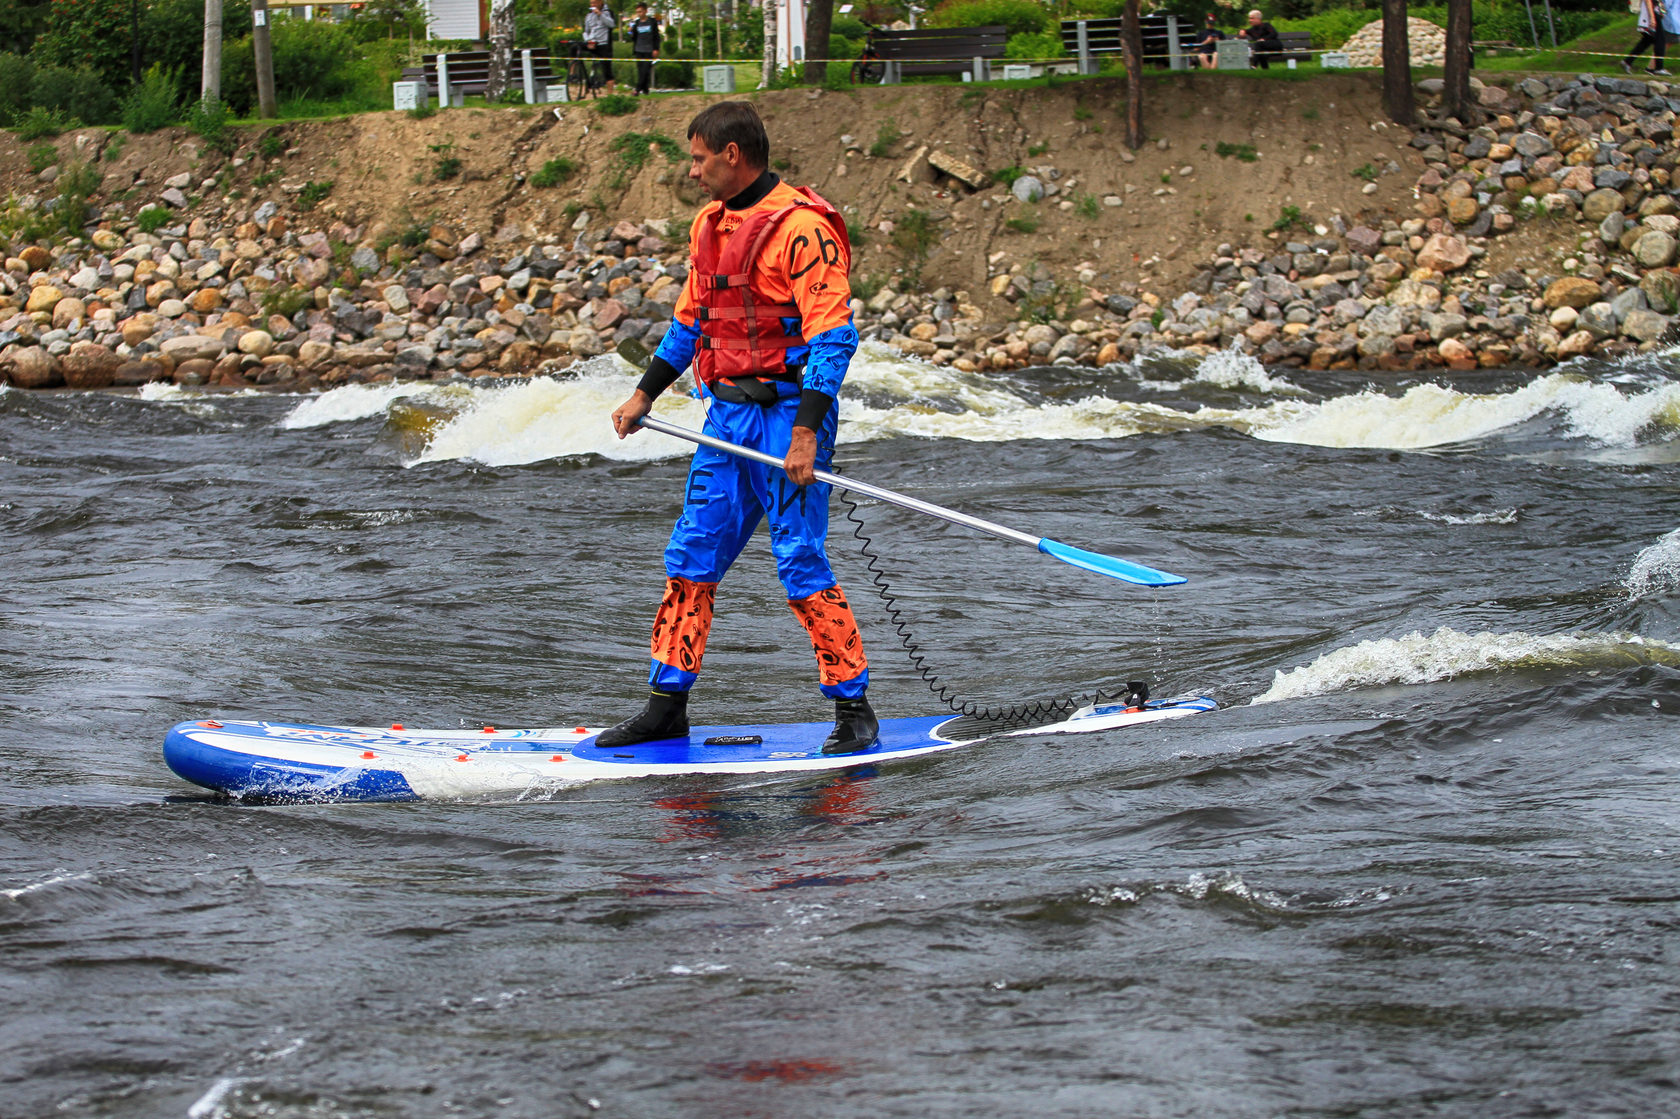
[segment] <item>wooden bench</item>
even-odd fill
[[[491,55],[488,50],[422,56],[420,67],[404,67],[402,80],[409,82],[426,81],[429,95],[440,104],[447,105],[449,100],[441,94],[439,83],[439,57],[445,60],[443,68],[450,89],[461,94],[482,94],[488,82]],[[530,56],[532,81],[534,86],[548,87],[556,82],[549,50],[545,47],[526,50],[515,50],[511,53],[508,78],[509,89],[521,89],[525,80],[525,56]],[[527,100],[536,100],[534,90]]]
[[[1139,20],[1144,64],[1163,66],[1173,69],[1185,69],[1197,37],[1197,30],[1190,21],[1177,15],[1142,15]],[[1061,20],[1060,31],[1064,49],[1080,61],[1080,73],[1096,73],[1098,56],[1123,57],[1123,18]],[[1081,28],[1085,40],[1081,44]]]
[[[1190,55],[1195,53],[1201,30],[1190,21],[1171,15],[1151,15],[1140,17],[1144,64],[1186,69]],[[1060,28],[1064,48],[1081,61],[1080,73],[1096,73],[1096,57],[1105,55],[1122,56],[1123,19],[1118,18],[1061,21]],[[1287,31],[1278,33],[1283,50],[1274,57],[1279,61],[1310,61],[1314,58],[1310,32]],[[1084,30],[1084,45],[1080,43],[1081,26]],[[1227,33],[1227,39],[1235,38],[1234,33]]]
[[[973,74],[974,80],[990,80],[990,61],[1004,57],[1009,33],[1005,25],[979,27],[931,28],[899,31],[883,30],[875,32],[874,43],[885,66],[883,84],[897,84],[904,76]]]

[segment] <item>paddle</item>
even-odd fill
[[[1069,565],[1106,576],[1144,586],[1166,586],[1186,583],[1188,579],[1122,559],[1076,548],[1048,538],[1036,536],[864,482],[817,469],[815,476],[821,482],[1014,542],[1024,544]],[[784,459],[649,416],[643,418],[640,426],[781,469]],[[618,347],[619,354],[634,365],[645,365],[649,352],[635,340],[627,340]]]

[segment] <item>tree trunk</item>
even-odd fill
[[[254,0],[252,7],[253,29],[253,60],[258,101],[258,116],[262,119],[274,119],[277,114],[269,21],[270,15],[266,0]]]
[[[484,96],[487,101],[496,102],[506,93],[510,80],[512,48],[515,33],[514,6],[513,0],[492,0],[490,11],[490,55]]]
[[[201,101],[220,101],[222,44],[222,0],[205,0],[204,29],[201,88]]]
[[[1143,63],[1139,0],[1126,0],[1122,36],[1122,51],[1127,73],[1126,145],[1135,151],[1144,143],[1142,120],[1142,73]]]
[[[761,88],[770,88],[773,83],[776,72],[776,0],[763,0],[762,6],[763,18],[763,48]]]
[[[1471,97],[1469,81],[1471,58],[1472,12],[1471,0],[1448,0],[1448,20],[1446,28],[1446,49],[1444,69],[1444,104],[1446,113],[1469,127],[1477,126],[1481,116],[1479,106]]]
[[[827,79],[827,60],[831,51],[831,35],[833,8],[833,0],[809,0],[806,9],[806,62],[804,68],[804,79],[807,84],[823,86]]]
[[[1382,48],[1384,108],[1393,122],[1409,126],[1415,122],[1416,114],[1411,74],[1406,0],[1382,0],[1383,40]]]

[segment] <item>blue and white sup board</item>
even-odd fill
[[[525,794],[595,780],[686,774],[756,774],[832,770],[932,754],[998,736],[1075,734],[1134,726],[1213,710],[1217,703],[1206,697],[1188,696],[1150,701],[1140,709],[1113,704],[1087,706],[1054,723],[1001,731],[971,717],[938,716],[882,720],[879,741],[865,752],[827,756],[820,751],[833,722],[691,728],[690,736],[610,749],[595,746],[596,729],[438,730],[328,726],[259,721],[207,720],[181,723],[169,731],[163,749],[168,766],[184,780],[233,797],[291,801],[401,801]]]

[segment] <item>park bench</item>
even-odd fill
[[[980,27],[928,28],[899,31],[883,30],[875,32],[874,44],[885,66],[883,84],[897,84],[906,76],[971,74],[976,81],[990,80],[990,60],[1004,58],[1009,31],[1006,25]]]
[[[1144,65],[1163,65],[1175,70],[1186,68],[1201,30],[1192,21],[1171,15],[1152,15],[1140,17]],[[1064,48],[1080,60],[1080,73],[1096,73],[1098,56],[1122,54],[1123,19],[1117,18],[1061,21],[1060,28]],[[1309,61],[1313,58],[1310,32],[1290,31],[1278,34],[1283,50],[1277,57],[1280,61]]]
[[[1080,74],[1097,73],[1098,58],[1102,56],[1122,57],[1123,19],[1111,18],[1060,21],[1060,31],[1064,49],[1078,60]],[[1146,15],[1139,19],[1144,64],[1184,70],[1195,40],[1195,29],[1189,20],[1173,15]]]
[[[426,82],[429,95],[441,105],[455,104],[455,98],[442,96],[440,83],[441,71],[453,95],[481,94],[487,85],[491,58],[489,50],[423,55],[420,66],[404,68],[402,78],[405,82]],[[509,86],[514,89],[523,86],[527,103],[544,100],[542,91],[556,82],[549,49],[540,48],[513,51],[510,63]]]

